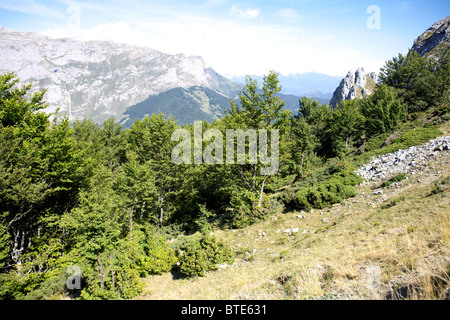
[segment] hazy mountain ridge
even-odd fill
[[[314,97],[322,99],[330,99],[334,90],[338,85],[342,77],[338,76],[331,76],[324,74],[313,72],[308,72],[304,73],[299,73],[288,75],[279,75],[279,78],[282,89],[281,93],[299,96]],[[245,76],[231,76],[230,79],[236,82],[243,84],[245,83]],[[261,84],[264,76],[257,75],[251,75],[252,79],[256,79]]]
[[[140,102],[129,107],[124,113],[128,118],[123,125],[126,128],[130,127],[136,119],[141,119],[152,114],[163,113],[167,115],[171,115],[177,120],[179,125],[188,124],[192,123],[196,120],[202,120],[212,122],[214,119],[222,116],[226,107],[229,106],[229,98],[210,89],[199,86],[194,86],[186,89],[181,87],[174,88],[156,95],[152,95]]]

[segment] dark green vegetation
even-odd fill
[[[197,120],[203,120],[211,123],[215,118],[222,116],[226,107],[229,106],[229,98],[210,89],[198,86],[195,86],[188,89],[180,88],[175,88],[159,94],[150,96],[145,100],[130,107],[123,113],[130,118],[122,125],[126,128],[130,127],[136,119],[143,119],[146,115],[157,114],[162,112],[168,115],[172,115],[177,120],[179,125],[188,124],[192,123]]]
[[[180,243],[177,251],[179,255],[178,259],[179,263],[179,272],[184,276],[190,277],[191,276],[204,276],[206,272],[216,270],[218,269],[220,264],[232,263],[234,259],[231,249],[221,242],[217,242],[213,237],[204,235],[200,238],[196,237],[191,237],[185,241],[180,241]]]
[[[230,99],[221,93],[201,86],[194,86],[186,89],[179,87],[149,97],[143,101],[131,106],[123,113],[128,119],[123,124],[124,129],[130,128],[136,119],[142,119],[153,114],[163,113],[167,116],[172,116],[180,126],[187,124],[191,124],[198,120],[210,122],[217,118],[222,118],[226,110],[230,105]],[[285,102],[284,109],[289,110],[295,113],[298,108],[298,97],[293,95],[289,95],[279,93],[275,94]],[[239,106],[240,101],[236,91],[229,96],[236,97],[234,100]],[[330,101],[326,99],[314,98],[312,100],[323,101]]]
[[[277,95],[280,90],[277,73],[271,72],[264,78],[261,92],[256,81],[248,78],[237,105],[233,100],[222,119],[203,123],[203,131],[214,127],[225,135],[226,129],[279,129],[280,170],[272,176],[259,175],[262,164],[176,165],[171,160],[171,151],[178,142],[171,141],[172,132],[179,127],[173,119],[154,114],[136,122],[126,131],[110,118],[99,127],[89,120],[77,121],[71,127],[67,120],[40,111],[45,105],[42,91],[28,97],[29,87],[18,87],[13,74],[0,76],[0,293],[1,299],[42,299],[69,294],[84,299],[129,299],[142,291],[140,277],[176,270],[185,276],[200,276],[224,263],[232,262],[232,250],[208,235],[215,228],[242,228],[282,210],[322,208],[356,195],[354,187],[362,180],[352,172],[356,164],[366,161],[373,155],[389,152],[436,137],[440,133],[435,126],[448,119],[449,101],[449,50],[441,53],[439,62],[435,62],[413,55],[393,59],[386,64],[381,81],[375,94],[363,100],[345,101],[337,110],[303,97],[299,102],[299,110],[293,114],[284,108],[285,102]],[[71,266],[78,266],[81,272],[81,290],[67,290]],[[184,125],[186,129],[193,135],[193,126]]]

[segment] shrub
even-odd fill
[[[393,183],[401,181],[405,179],[406,179],[406,174],[402,173],[400,173],[387,181],[383,182],[381,186],[383,187],[387,187],[391,185]]]
[[[333,170],[334,174],[324,181],[315,186],[301,189],[295,194],[294,201],[297,207],[301,209],[305,209],[309,210],[313,207],[319,209],[342,201],[342,200],[356,195],[356,190],[352,187],[359,184],[364,180],[361,177],[346,169],[341,170]]]
[[[175,251],[169,247],[164,237],[156,236],[152,236],[147,242],[144,247],[145,254],[140,256],[141,272],[142,275],[151,274],[161,274],[170,271],[176,261]]]
[[[143,288],[143,284],[140,280],[140,270],[139,263],[141,253],[135,244],[125,240],[121,240],[116,245],[116,249],[105,251],[98,255],[97,259],[93,264],[92,261],[84,266],[83,275],[86,279],[87,286],[81,292],[80,298],[85,300],[114,299],[129,299],[141,293]]]
[[[312,206],[308,200],[307,196],[309,191],[309,188],[305,189],[303,189],[299,191],[295,194],[294,201],[297,206],[302,209],[310,210]]]
[[[197,276],[204,276],[206,272],[210,271],[217,270],[218,264],[225,263],[229,263],[233,262],[233,254],[230,248],[222,242],[217,242],[215,238],[211,236],[204,236],[200,239],[193,239],[180,247],[179,262],[179,267],[180,271],[183,275],[188,277]]]

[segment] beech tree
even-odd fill
[[[262,90],[258,89],[258,82],[250,77],[247,77],[245,86],[239,95],[239,105],[231,100],[231,106],[223,120],[225,129],[242,129],[244,132],[250,129],[256,130],[265,129],[270,133],[272,129],[278,130],[280,139],[279,147],[281,155],[285,153],[285,134],[288,130],[290,113],[282,109],[284,105],[284,101],[276,95],[281,91],[277,73],[271,71],[268,75],[264,76]],[[247,198],[250,203],[251,212],[262,206],[264,191],[264,187],[267,177],[261,174],[261,169],[265,166],[259,161],[252,163],[247,162],[249,155],[246,155],[246,164],[241,164],[231,165],[230,169],[233,175],[239,177],[240,183],[235,185],[235,193],[236,205],[242,205],[242,198]],[[250,137],[246,142],[246,146],[249,147]],[[259,142],[259,148],[261,148],[261,139]],[[268,153],[271,147],[268,147]],[[259,159],[261,161],[261,153]]]

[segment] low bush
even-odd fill
[[[227,245],[222,242],[218,242],[213,236],[203,236],[201,239],[194,238],[181,245],[178,252],[179,270],[181,274],[187,277],[198,276],[204,276],[209,271],[217,270],[219,264],[228,263],[232,263],[234,260],[233,252]]]
[[[364,181],[361,177],[348,170],[343,170],[335,173],[325,181],[320,183],[316,186],[302,189],[297,192],[294,197],[294,202],[298,208],[309,210],[312,208],[320,209],[336,203],[340,203],[344,199],[355,196],[356,192],[354,186]]]

